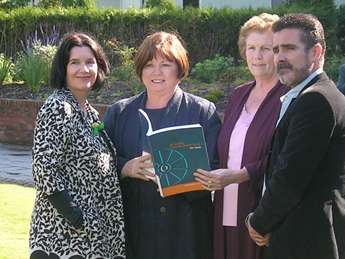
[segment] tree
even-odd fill
[[[0,0],[0,9],[2,9],[9,10],[18,8],[28,6],[31,0]]]
[[[83,7],[92,8],[96,8],[97,6],[94,0],[62,0],[62,6],[65,7]]]
[[[323,26],[325,31],[325,36],[327,44],[327,53],[332,55],[336,52],[337,38],[337,25],[338,25],[336,17],[337,11],[336,6],[334,0],[288,0],[285,4],[289,6],[288,13],[295,12],[300,12],[312,14],[316,16],[319,19]]]
[[[177,8],[177,7],[176,3],[172,0],[147,0],[143,6],[143,8],[151,8],[149,9],[155,8],[159,8],[169,10],[176,10]]]
[[[338,24],[337,31],[337,35],[338,41],[337,46],[342,55],[345,55],[345,5],[343,4],[344,5],[340,5],[337,11],[337,20]]]

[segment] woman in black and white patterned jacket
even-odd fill
[[[125,258],[123,209],[118,177],[116,172],[115,151],[99,120],[97,111],[91,107],[87,101],[87,97],[90,89],[96,90],[102,87],[109,69],[108,62],[99,44],[86,34],[73,32],[65,35],[61,42],[53,61],[50,80],[51,86],[57,89],[44,103],[37,116],[34,137],[32,171],[37,193],[32,217],[30,233],[30,259],[53,258],[83,259],[100,258]]]

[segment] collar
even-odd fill
[[[88,115],[85,114],[79,104],[72,92],[67,88],[63,88],[61,89],[57,89],[56,92],[61,94],[64,95],[68,103],[73,107],[75,111],[78,111],[85,120],[91,120],[91,123],[100,121],[99,120],[99,115],[98,111],[91,106],[88,101],[87,99],[85,105],[85,106],[88,112]]]
[[[280,97],[281,102],[283,102],[287,100],[290,100],[297,97],[303,88],[315,77],[323,72],[323,68],[319,68],[311,74],[304,80],[299,84],[284,95]]]

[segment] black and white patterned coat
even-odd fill
[[[93,136],[92,124],[99,121],[97,111],[87,104],[88,115],[85,115],[72,93],[65,89],[54,92],[44,103],[37,116],[34,136],[32,170],[33,177],[37,192],[32,218],[30,232],[30,253],[38,250],[54,254],[61,258],[69,258],[75,254],[87,258],[125,258],[124,228],[122,199],[117,176],[115,161],[106,143],[100,134]],[[51,205],[46,196],[65,190],[66,189],[76,204],[83,212],[83,224],[82,231],[79,235],[70,222]]]

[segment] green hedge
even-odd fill
[[[7,58],[11,57],[15,59],[18,51],[22,49],[20,40],[24,41],[36,31],[40,34],[41,27],[45,35],[50,35],[54,25],[61,36],[68,31],[77,30],[91,33],[100,43],[104,48],[112,64],[116,64],[118,60],[111,47],[106,44],[109,40],[115,39],[130,47],[138,47],[146,36],[153,32],[161,30],[178,32],[185,41],[192,67],[197,63],[209,59],[213,59],[216,54],[226,57],[234,57],[235,61],[240,60],[237,43],[240,26],[252,16],[265,12],[282,15],[289,10],[282,7],[277,9],[261,8],[256,9],[248,8],[236,9],[226,8],[216,9],[212,8],[202,9],[188,7],[184,9],[166,10],[158,9],[120,10],[109,8],[100,10],[96,8],[67,8],[57,7],[46,9],[41,8],[25,7],[6,12],[0,10],[0,53],[4,53]],[[325,28],[327,39],[333,42],[328,44],[334,50],[336,35],[335,26],[333,22],[331,28]],[[327,18],[323,10],[322,19]],[[335,19],[334,15],[328,19]],[[322,20],[326,24],[330,24]]]
[[[59,8],[43,9],[28,7],[16,9],[8,13],[0,11],[0,26],[2,30],[0,36],[0,52],[4,52],[6,57],[14,57],[21,48],[20,40],[25,41],[30,35],[36,31],[40,32],[41,27],[45,34],[49,35],[54,25],[61,36],[66,32],[74,30],[89,32],[96,38],[107,51],[106,41],[114,38],[130,47],[138,47],[145,37],[153,32],[160,30],[178,32],[185,41],[191,63],[194,64],[213,57],[217,54],[224,56],[231,56],[240,59],[237,48],[237,39],[240,26],[253,15],[263,12],[272,12],[272,10],[260,9],[233,10],[229,8],[218,9],[204,9],[188,8],[184,10],[159,10],[153,9],[127,10],[118,10],[111,8],[101,10],[93,9],[72,8],[68,9]],[[110,59],[115,58],[110,55]]]

